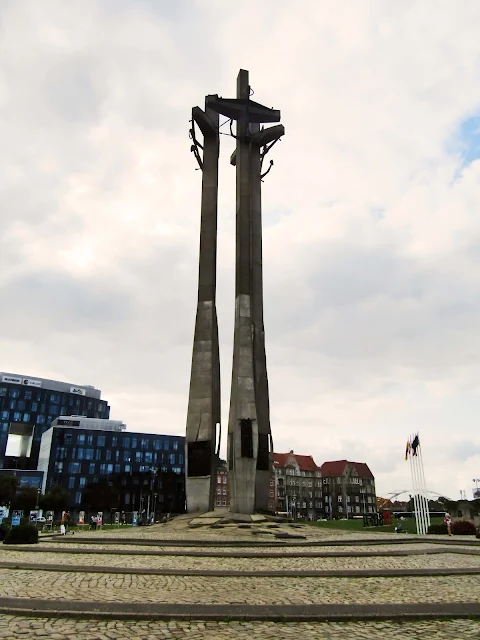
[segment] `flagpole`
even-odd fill
[[[423,486],[425,494],[426,505],[427,509],[426,508],[427,524],[427,531],[431,523],[430,518],[428,503],[428,498],[426,494],[426,484],[424,470],[422,449],[420,443],[419,448],[419,452],[420,464]]]
[[[419,518],[419,510],[417,489],[416,482],[416,472],[413,459],[414,457],[412,451],[410,451],[410,465],[412,481],[413,492],[413,496],[415,512],[415,518],[417,534],[421,534],[421,524]],[[410,442],[414,441],[411,434],[409,437]]]

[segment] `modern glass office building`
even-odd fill
[[[107,401],[101,399],[101,391],[89,385],[77,385],[69,383],[5,372],[0,372],[0,468],[13,468],[36,469],[42,435],[50,426],[53,420],[61,415],[77,415],[94,418],[108,419],[110,411]],[[6,456],[7,441],[10,435],[20,436],[21,440],[20,452],[18,456]]]
[[[44,472],[43,492],[48,491],[56,484],[69,491],[69,508],[76,510],[83,509],[92,511],[112,509],[141,512],[149,507],[150,512],[183,512],[185,503],[185,463],[184,454],[185,438],[181,436],[126,432],[124,423],[110,420],[95,420],[70,416],[62,416],[53,422],[52,427],[43,434],[39,458],[38,470]]]

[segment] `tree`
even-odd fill
[[[14,500],[16,492],[18,488],[19,483],[18,479],[14,476],[0,475],[0,506],[10,507],[13,500]]]
[[[119,506],[118,503],[118,491],[108,479],[104,478],[100,478],[99,482],[88,484],[82,496],[82,506],[88,510],[99,511],[108,511]]]
[[[25,512],[32,510],[34,510],[37,505],[37,490],[33,487],[22,487],[16,494],[12,502],[12,506],[16,509],[22,510]]]
[[[393,504],[391,500],[387,498],[379,497],[377,497],[376,500],[377,511],[380,510],[390,510],[393,508]]]
[[[59,485],[55,485],[40,498],[40,507],[44,510],[58,512],[67,509],[68,505],[68,492]]]

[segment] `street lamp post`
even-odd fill
[[[296,520],[297,518],[297,506],[296,501],[297,497],[295,493],[292,497],[292,511],[293,519]]]

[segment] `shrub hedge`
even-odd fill
[[[447,529],[447,525],[443,523],[438,523],[440,524],[431,524],[428,528],[428,533],[430,534],[434,534],[439,535],[448,533]]]
[[[476,530],[475,525],[471,522],[463,520],[453,522],[452,527],[452,533],[455,535],[476,535]]]
[[[4,544],[34,544],[38,543],[38,532],[35,526],[28,524],[22,525],[11,527],[8,532],[3,541]]]

